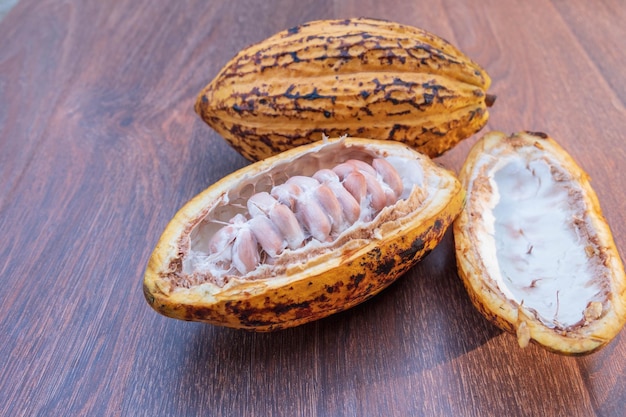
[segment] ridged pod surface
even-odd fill
[[[516,335],[520,346],[524,347],[532,341],[553,352],[571,355],[587,354],[604,346],[617,335],[626,321],[626,278],[623,265],[609,228],[587,175],[555,140],[543,133],[523,132],[509,136],[499,132],[489,132],[474,145],[459,175],[467,194],[466,205],[453,225],[459,273],[475,306],[490,320],[501,328]]]
[[[427,254],[441,241],[446,230],[461,210],[464,196],[459,182],[453,174],[433,163],[429,158],[398,142],[366,139],[342,138],[302,146],[250,165],[218,181],[183,206],[166,227],[149,261],[144,278],[144,294],[149,304],[157,311],[169,317],[257,331],[271,331],[303,324],[349,308],[375,295],[393,282]],[[312,207],[317,207],[318,217],[306,217]],[[357,195],[358,206],[344,204]],[[298,189],[294,184],[300,184],[300,191],[289,194],[284,191]],[[269,243],[276,234],[285,238]],[[332,200],[342,202],[340,209]],[[309,192],[300,192],[310,185]],[[360,182],[354,179],[370,178]]]
[[[359,18],[355,19],[315,21],[283,31],[238,53],[198,95],[195,107],[196,112],[246,158],[256,161],[293,147],[319,140],[324,136],[339,136],[343,135],[400,141],[432,157],[438,156],[481,129],[488,120],[488,109],[495,97],[487,94],[491,79],[483,69],[451,44],[437,36],[417,28],[386,21]]]

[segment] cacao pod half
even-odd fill
[[[496,97],[486,94],[491,82],[487,73],[454,46],[437,36],[420,29],[386,21],[359,18],[355,19],[314,21],[279,33],[238,53],[198,95],[195,110],[207,124],[213,128],[247,159],[256,161],[293,147],[319,140],[325,135],[334,137],[343,135],[400,141],[432,157],[438,156],[481,129],[488,120],[488,108]]]
[[[433,163],[429,158],[398,142],[343,138],[305,145],[245,167],[215,183],[190,201],[176,214],[164,231],[149,261],[144,280],[144,294],[149,304],[157,311],[169,317],[257,331],[270,331],[299,325],[349,308],[371,297],[389,285],[435,247],[462,208],[464,196],[460,183],[452,173]]]
[[[501,328],[516,335],[520,346],[524,347],[532,341],[553,352],[572,355],[586,354],[601,348],[616,336],[626,321],[626,279],[622,262],[588,176],[555,140],[545,134],[525,132],[508,136],[499,132],[489,132],[471,150],[459,176],[467,195],[465,208],[454,223],[454,233],[459,273],[475,306],[489,319]]]

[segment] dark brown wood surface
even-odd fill
[[[459,46],[491,74],[497,101],[486,130],[543,130],[558,140],[590,175],[622,256],[626,248],[626,135],[626,7],[622,0],[522,1],[287,1],[21,0],[0,23],[0,416],[571,416],[623,416],[626,411],[626,331],[596,354],[579,358],[559,356],[533,346],[520,350],[514,337],[495,328],[474,310],[456,273],[451,233],[427,258],[379,296],[351,310],[308,325],[276,333],[257,334],[164,318],[149,308],[142,295],[142,278],[149,256],[167,222],[184,202],[218,179],[248,164],[192,112],[195,95],[239,49],[289,27],[314,19],[359,16],[384,18],[429,29]],[[442,164],[457,171],[478,134],[439,159]]]

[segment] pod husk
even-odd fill
[[[461,278],[475,307],[489,320],[502,329],[516,335],[520,346],[524,347],[531,341],[553,352],[568,355],[582,355],[596,351],[611,341],[619,332],[626,321],[626,280],[624,268],[607,222],[602,213],[598,199],[590,183],[589,177],[557,142],[544,133],[522,132],[509,136],[500,132],[490,132],[478,141],[471,150],[458,177],[467,193],[467,204],[453,225],[458,271]],[[555,172],[566,172],[568,177],[556,181],[570,181],[585,208],[586,224],[596,234],[587,243],[595,248],[597,258],[592,258],[607,269],[600,278],[606,292],[600,315],[587,317],[586,312],[581,312],[581,322],[570,326],[560,326],[556,323],[544,323],[532,308],[508,298],[485,266],[488,260],[482,257],[479,248],[482,243],[477,231],[485,224],[487,216],[475,203],[493,192],[492,187],[485,179],[490,175],[490,168],[498,161],[499,153],[516,152],[525,147],[532,147],[552,164]]]

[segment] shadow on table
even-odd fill
[[[342,390],[367,382],[387,380],[425,371],[477,349],[502,332],[489,323],[474,309],[456,272],[451,234],[448,232],[442,243],[425,259],[412,270],[376,297],[352,309],[306,325],[273,333],[254,333],[211,326],[199,326],[190,336],[186,365],[180,372],[180,389],[201,383],[208,390],[223,398],[213,398],[222,404],[236,404],[238,396],[243,401],[251,401],[250,392],[243,394],[241,389],[252,389],[252,394],[305,399],[314,396],[313,391],[323,389],[316,384],[332,386],[334,390]]]

